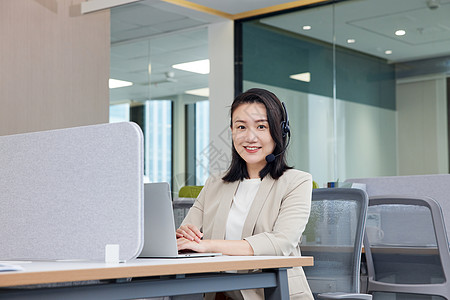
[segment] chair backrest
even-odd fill
[[[358,189],[338,188],[313,189],[312,198],[311,214],[302,239],[301,246],[302,255],[310,255],[314,257],[314,267],[303,267],[311,289],[314,294],[330,292],[359,293],[360,266],[363,234],[368,203],[368,197],[365,191]]]
[[[180,198],[197,198],[198,194],[199,194],[203,187],[204,186],[184,186],[180,188],[178,196]]]
[[[447,281],[450,270],[450,256],[446,231],[440,206],[435,200],[425,197],[393,196],[379,196],[370,198],[367,218],[366,231],[364,241],[368,272],[368,293],[374,293],[374,299],[379,295],[384,298],[386,293],[399,293],[408,299],[413,298],[411,294],[438,295],[450,300],[450,287]]]

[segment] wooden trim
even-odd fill
[[[285,10],[318,3],[330,1],[328,0],[299,0],[258,9],[248,11],[236,14],[231,14],[188,1],[184,0],[162,0],[162,1],[203,12],[218,16],[232,20],[237,20],[256,16]]]
[[[249,11],[236,14],[233,15],[233,20],[237,20],[256,16],[271,13],[289,9],[295,8],[318,3],[330,1],[328,0],[296,0],[298,1],[294,1],[268,7]]]
[[[244,260],[240,259],[233,260],[226,257],[218,257],[205,261],[201,261],[197,258],[179,259],[175,265],[171,259],[167,260],[173,263],[161,264],[152,264],[152,260],[141,260],[133,261],[129,263],[113,265],[103,264],[96,264],[99,266],[91,269],[87,263],[74,264],[74,269],[58,269],[58,262],[54,262],[54,266],[50,270],[44,271],[26,271],[26,264],[21,265],[25,268],[25,271],[0,273],[0,287],[40,284],[58,283],[76,281],[81,281],[137,277],[162,276],[168,275],[219,272],[223,271],[280,268],[287,268],[301,266],[313,266],[313,257],[281,257],[274,259],[266,258],[248,259]],[[39,264],[39,262],[33,262],[32,264]]]
[[[165,2],[174,4],[179,6],[188,8],[213,15],[219,16],[228,19],[233,20],[233,15],[228,13],[227,13],[198,4],[189,1],[183,0],[161,0]]]

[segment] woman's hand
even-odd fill
[[[195,225],[189,224],[181,226],[176,230],[176,232],[177,239],[183,238],[189,241],[195,241],[196,243],[200,243],[202,236],[203,238],[203,234]]]
[[[190,250],[196,252],[204,253],[205,252],[210,252],[208,248],[207,247],[207,241],[201,240],[198,242],[189,240],[185,238],[179,238],[178,237],[177,242],[178,251],[186,250]]]
[[[178,250],[189,250],[202,253],[206,252],[221,253],[225,255],[231,255],[250,256],[254,255],[253,249],[247,240],[200,240],[200,242],[192,241],[185,238],[177,238],[177,244]]]

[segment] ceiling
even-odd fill
[[[440,0],[439,8],[431,9],[427,6],[427,0],[375,0],[351,1],[338,3],[334,8],[330,5],[264,19],[262,23],[331,43],[333,39],[333,21],[336,41],[337,45],[382,58],[392,62],[408,61],[446,55],[450,54],[450,0]],[[407,31],[405,36],[396,36],[394,32],[399,29]],[[311,29],[306,31],[301,28],[305,25],[310,25]],[[346,41],[352,38],[355,42],[350,44]],[[385,50],[391,50],[392,54],[386,54]]]
[[[195,0],[189,1],[197,6],[210,9],[209,13],[180,6],[159,0],[144,0],[111,9],[111,78],[134,82],[132,86],[109,90],[111,103],[115,103],[153,99],[167,99],[174,95],[183,95],[186,90],[208,87],[208,75],[204,75],[173,69],[171,65],[175,64],[208,58],[208,38],[207,25],[233,18],[237,16],[268,7],[296,4],[307,1],[253,0]],[[438,8],[430,9],[426,2],[434,0],[352,0],[341,2],[334,6],[329,5],[262,19],[264,24],[331,43],[333,39],[333,21],[336,44],[341,46],[396,62],[448,55],[450,51],[450,0],[437,0]],[[407,34],[401,37],[393,35],[396,29],[405,29]],[[310,25],[311,29],[307,31],[302,30],[302,25]],[[356,43],[348,44],[347,39],[354,39]],[[385,54],[385,50],[391,50],[392,54]]]

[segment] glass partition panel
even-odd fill
[[[170,183],[173,191],[177,193],[180,187],[187,184],[189,171],[186,162],[186,154],[189,150],[190,143],[202,142],[208,144],[209,135],[205,128],[209,127],[209,111],[199,110],[195,115],[195,119],[203,123],[196,128],[196,135],[191,142],[185,130],[187,124],[185,110],[185,106],[199,102],[208,103],[208,70],[198,69],[196,62],[201,62],[204,66],[209,67],[208,54],[208,30],[204,21],[187,18],[177,11],[168,11],[163,7],[142,1],[117,7],[111,9],[111,51],[110,78],[124,81],[124,86],[110,89],[110,121],[134,121],[141,127],[144,133],[144,161],[145,180],[152,182],[166,181]],[[205,171],[198,169],[197,173],[202,174],[196,184],[203,180]],[[198,153],[194,153],[194,161],[199,160]],[[159,15],[164,15],[167,20],[162,20]],[[182,65],[186,63],[195,63],[191,66]],[[202,144],[196,147],[201,150]]]
[[[335,170],[333,154],[335,150],[334,129],[333,72],[333,54],[332,47],[317,40],[303,37],[285,28],[284,24],[301,28],[308,24],[299,22],[293,14],[287,14],[243,23],[242,28],[243,50],[243,86],[244,90],[254,87],[259,87],[271,90],[286,104],[290,120],[290,125],[292,136],[288,153],[288,161],[299,169],[306,170],[314,173],[314,180],[318,182],[326,182],[329,178],[333,178]],[[322,7],[322,12],[332,18],[332,10],[328,7]],[[332,31],[330,27],[322,33],[332,39]]]
[[[450,18],[450,1],[368,0],[337,1],[261,18],[240,21],[242,32],[242,69],[243,91],[256,86],[272,90],[288,107],[292,132],[292,139],[288,153],[288,160],[294,167],[311,173],[321,187],[328,181],[343,181],[349,178],[420,174],[449,173],[447,86],[450,69]]]

